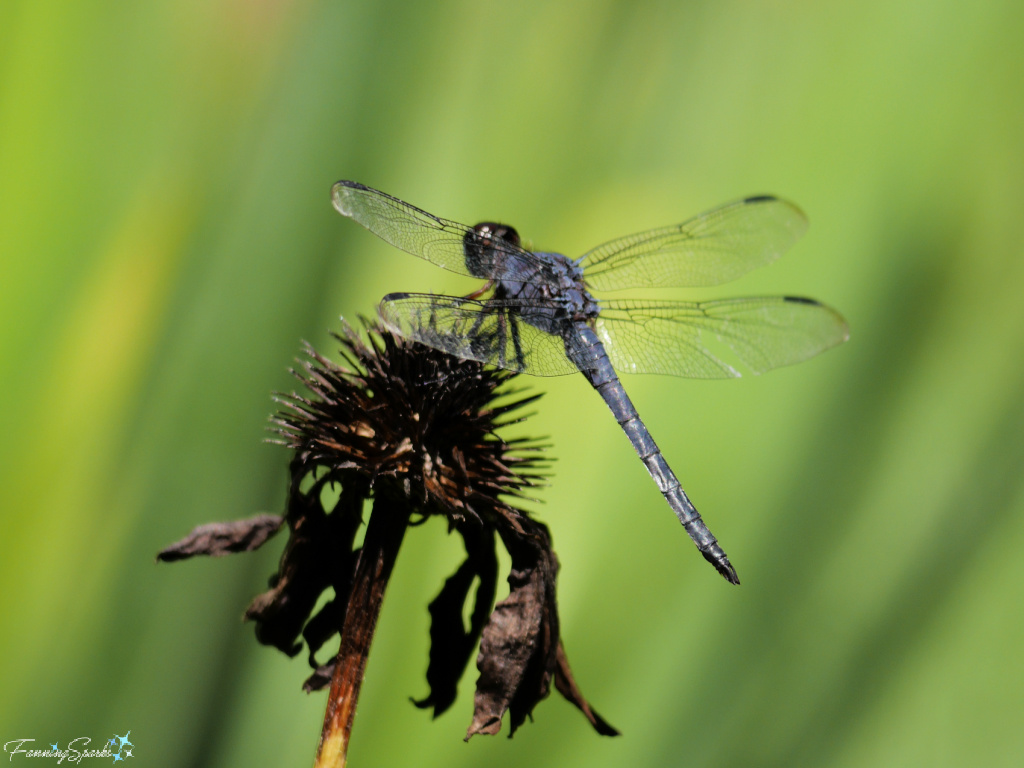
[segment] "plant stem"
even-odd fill
[[[406,500],[389,494],[383,488],[379,488],[368,523],[340,633],[341,639],[330,688],[323,727],[314,768],[344,768],[360,689],[372,640],[387,584],[406,530],[410,511]]]

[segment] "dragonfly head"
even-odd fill
[[[464,245],[466,266],[470,273],[480,278],[489,278],[494,274],[495,268],[500,267],[501,249],[495,246],[501,243],[506,243],[516,248],[520,247],[520,238],[516,230],[510,226],[492,222],[482,222],[475,225],[464,237]]]

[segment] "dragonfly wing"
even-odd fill
[[[471,228],[456,222],[437,217],[387,194],[352,181],[339,181],[332,188],[332,201],[335,208],[343,215],[351,218],[388,243],[446,269],[463,274],[470,274],[466,267],[463,243]]]
[[[692,378],[727,378],[740,376],[742,367],[755,374],[799,362],[848,340],[848,328],[843,318],[834,310],[813,300],[794,297],[754,297],[718,300],[699,303],[634,300],[604,302],[595,326],[614,367],[620,372],[667,374]]]
[[[542,376],[554,376],[579,372],[566,354],[565,341],[560,337],[539,330],[524,319],[532,314],[553,311],[539,303],[528,303],[510,300],[496,300],[482,301],[434,294],[394,293],[384,297],[378,309],[382,322],[395,334],[421,343],[460,358],[473,360],[511,370]]]
[[[535,255],[511,243],[498,239],[488,240],[486,245],[494,268],[483,274],[473,272],[467,267],[465,245],[468,237],[479,243],[479,237],[473,228],[457,222],[438,217],[387,194],[353,181],[339,181],[332,186],[332,201],[335,208],[393,246],[454,272],[479,278],[531,282],[548,279],[549,268]]]
[[[796,205],[772,196],[755,196],[727,204],[699,215],[681,224],[650,230],[610,241],[588,252],[581,260],[587,284],[594,289],[607,290],[636,287],[688,287],[716,285],[733,280],[754,269],[774,261],[800,238],[807,229],[807,219]]]

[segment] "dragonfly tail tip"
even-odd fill
[[[730,583],[735,585],[739,585],[740,581],[735,569],[731,564],[727,558],[723,557],[719,559],[717,558],[713,559],[705,555],[709,561],[713,564],[720,574]]]

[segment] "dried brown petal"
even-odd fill
[[[308,693],[320,690],[326,687],[330,684],[333,674],[336,662],[336,658],[332,658],[330,661],[322,665],[317,666],[315,670],[307,679],[303,685],[303,690]]]
[[[557,666],[555,670],[555,685],[557,690],[569,701],[579,708],[587,719],[599,734],[609,736],[616,736],[621,734],[593,710],[580,691],[573,678],[563,646],[560,640],[557,651]]]
[[[322,592],[330,586],[346,600],[354,562],[352,543],[359,526],[365,487],[363,483],[354,481],[343,488],[341,496],[330,515],[325,514],[320,501],[321,482],[317,482],[306,492],[301,491],[304,469],[297,461],[292,468],[293,474],[287,514],[290,535],[279,565],[278,571],[271,580],[271,589],[255,598],[244,616],[257,622],[256,635],[259,642],[275,647],[290,655],[296,655],[302,647],[297,640]],[[318,638],[321,643],[334,632]]]
[[[420,708],[433,707],[435,718],[447,710],[456,698],[458,684],[471,658],[486,622],[496,593],[497,567],[493,531],[487,526],[460,526],[467,552],[467,558],[453,575],[447,579],[441,591],[428,607],[431,616],[430,639],[430,658],[426,677],[431,691],[426,698],[413,702]],[[468,630],[464,625],[463,610],[469,598],[474,580],[478,583]]]
[[[558,635],[557,614],[554,603],[554,583],[558,565],[545,537],[543,541],[516,537],[504,531],[502,537],[512,557],[512,567],[508,579],[511,594],[497,605],[483,633],[477,664],[480,674],[477,682],[474,717],[466,736],[467,740],[475,734],[494,734],[498,732],[505,712],[510,711],[510,735],[519,727],[537,703],[548,694],[551,674],[555,664]]]
[[[506,710],[510,717],[510,737],[528,717],[537,703],[548,695],[553,675],[560,692],[581,710],[598,732],[604,735],[617,735],[617,731],[592,711],[573,680],[560,641],[555,591],[558,565],[546,527],[524,517],[519,522],[527,527],[524,535],[518,535],[507,529],[499,531],[512,559],[509,597],[497,604],[489,622],[483,631],[477,665],[480,673],[477,683],[474,717],[466,736],[467,740],[477,734],[497,734]]]
[[[200,555],[216,557],[238,552],[253,551],[262,545],[280,529],[283,520],[280,516],[264,514],[245,520],[208,524],[197,526],[183,539],[159,552],[157,556],[159,561],[172,562]]]

